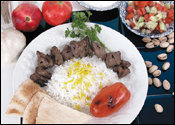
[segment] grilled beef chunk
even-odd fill
[[[120,65],[118,65],[114,67],[113,70],[115,72],[117,72],[119,78],[120,78],[124,77],[130,73],[130,69],[127,67],[123,67]]]
[[[85,46],[84,50],[85,48],[85,53],[86,55],[84,56],[88,56],[88,54],[91,58],[93,56],[93,52],[91,46],[90,45],[90,41],[88,36],[85,37],[85,38],[80,41],[81,43],[82,41]]]
[[[54,63],[59,66],[59,65],[63,64],[63,58],[61,54],[60,55],[60,50],[55,46],[53,46],[50,51],[51,51],[51,54],[54,60]]]
[[[35,70],[38,75],[39,73],[39,75],[44,77],[48,79],[52,78],[51,77],[51,73],[50,73],[42,68],[43,67],[36,67],[36,70]]]
[[[65,61],[69,60],[73,58],[73,53],[72,55],[71,47],[69,45],[65,45],[61,53],[63,58]]]
[[[106,56],[105,47],[104,47],[100,44],[96,42],[93,42],[92,40],[92,47],[97,57],[102,58],[100,59],[105,60]]]
[[[42,87],[46,86],[45,82],[46,83],[49,81],[47,79],[43,77],[36,73],[35,73],[31,75],[30,78],[32,80],[38,84]]]
[[[54,61],[52,60],[51,55],[46,54],[48,55],[46,55],[41,52],[37,51],[38,61],[38,66],[40,66],[44,68],[44,69],[47,68],[52,67],[54,65]]]
[[[107,53],[106,60],[106,66],[109,67],[107,68],[112,67],[116,65],[120,65],[122,61],[121,60],[121,55],[120,51],[116,51],[118,52],[111,52]]]
[[[70,44],[72,52],[75,58],[81,57],[79,58],[85,57],[89,55],[91,58],[93,56],[93,52],[90,45],[89,37],[87,35],[85,38],[80,41],[76,42],[77,41],[71,41]]]
[[[85,45],[83,42],[81,42],[71,41],[70,44],[71,49],[74,56],[76,58],[80,57],[81,54],[81,57],[85,57],[86,53],[84,49]]]
[[[123,67],[127,67],[131,66],[130,62],[128,61],[122,60],[121,66],[122,65]]]

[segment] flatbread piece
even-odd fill
[[[22,117],[23,115],[23,113],[27,105],[30,101],[32,97],[35,93],[39,91],[45,93],[46,93],[40,86],[35,83],[30,79],[28,79],[25,81],[19,86],[12,99],[8,106],[6,113],[8,115]]]

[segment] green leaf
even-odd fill
[[[69,35],[71,31],[67,28],[67,30],[65,32],[65,37],[69,37],[67,36]]]
[[[100,33],[102,29],[101,28],[98,24],[95,24],[95,28],[98,33]]]
[[[90,21],[89,19],[92,14],[90,11],[86,11],[87,14],[86,14],[83,12],[73,12],[73,20],[71,25],[72,29],[73,30],[69,30],[67,27],[67,30],[65,32],[65,36],[68,37],[70,35],[71,38],[80,37],[78,38],[82,39],[87,35],[90,39],[92,41],[97,41],[108,50],[111,51],[107,48],[106,48],[105,44],[101,42],[97,35],[97,33],[100,33],[102,29],[101,28],[98,24],[95,24],[93,29],[93,27],[90,27],[89,29],[85,23],[85,22],[89,22]]]

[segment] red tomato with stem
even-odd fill
[[[130,98],[131,94],[130,92],[123,83],[122,83],[119,82],[114,84],[103,88],[95,97],[92,101],[90,108],[90,111],[93,116],[98,117],[105,117],[110,115],[116,112],[122,108],[128,101]]]
[[[72,12],[72,6],[70,2],[68,1],[45,1],[42,6],[42,12],[44,20],[49,24],[53,26],[55,26],[63,23],[68,21],[70,19]]]

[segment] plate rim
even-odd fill
[[[14,79],[16,69],[17,71],[17,66],[21,59],[23,54],[26,54],[24,53],[25,51],[25,50],[31,46],[32,42],[46,32],[48,32],[54,28],[56,28],[62,25],[57,25],[59,26],[53,27],[45,31],[40,34],[35,38],[27,45],[18,59],[17,64],[16,62],[15,68],[13,74],[12,84],[13,88],[13,96],[16,90],[15,89]],[[141,107],[136,112],[135,114],[137,115],[133,115],[129,118],[131,119],[128,119],[124,122],[128,123],[132,123],[136,117],[137,117],[141,110],[144,105],[144,103],[145,103],[148,91],[148,85],[146,89],[145,88],[146,93],[145,93],[143,98],[142,101],[139,106]],[[128,40],[128,42],[130,42],[135,48],[139,54],[143,61],[144,61],[144,60],[141,54],[134,44],[126,37],[124,35],[117,31],[109,27],[102,24],[98,24],[103,26],[108,28],[109,28],[109,29],[114,31],[117,32]],[[61,24],[64,25],[69,25],[72,23],[67,23],[65,24]],[[146,68],[145,66],[145,68],[146,72],[145,72],[148,77],[148,74]],[[97,23],[87,22],[91,24],[95,24]]]

